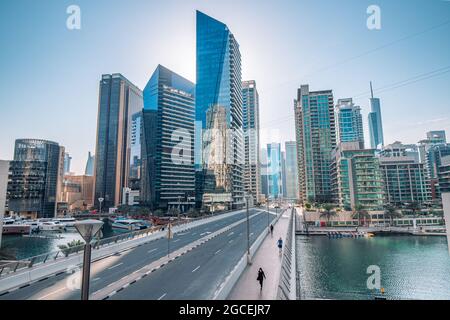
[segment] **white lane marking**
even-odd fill
[[[227,235],[230,236],[231,236],[235,233],[233,232],[232,232]]]
[[[121,263],[117,264],[108,268],[108,270],[110,270],[115,268],[123,264],[124,263]]]
[[[96,277],[98,278],[95,278],[91,281],[97,281],[101,279],[100,277]]]
[[[149,253],[153,252],[157,250],[157,248],[150,250],[147,252]]]
[[[175,240],[172,242],[176,242],[181,240],[179,239]]]
[[[215,254],[215,255],[219,253],[220,251],[221,253],[221,249],[220,249],[216,251]]]
[[[254,235],[254,233],[250,233],[250,236]]]
[[[229,243],[232,243],[233,241],[233,239],[229,240]]]
[[[165,293],[156,300],[160,300],[164,298],[167,294],[168,293]]]
[[[48,297],[62,291],[67,290],[65,289],[67,288],[63,287],[48,294],[43,296],[37,300],[43,300]]]
[[[197,267],[193,270],[192,269],[192,273],[193,273],[199,269],[201,267],[199,266]]]

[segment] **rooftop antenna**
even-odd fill
[[[371,96],[372,100],[374,98],[373,93],[372,83],[370,80],[370,84]]]

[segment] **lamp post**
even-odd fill
[[[246,202],[246,209],[247,227],[247,263],[250,264],[251,264],[250,259],[250,235],[249,216],[249,200],[250,196],[248,195],[245,196]]]
[[[99,214],[103,213],[102,212],[102,203],[104,200],[104,198],[98,198],[99,204]]]
[[[267,195],[266,199],[267,213],[268,233],[270,233],[270,222],[269,207],[269,198]]]
[[[90,275],[91,253],[91,241],[100,230],[103,225],[103,222],[96,220],[91,219],[74,223],[74,226],[81,236],[85,241],[83,263],[82,281],[81,296],[82,300],[89,300],[89,287]]]

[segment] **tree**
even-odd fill
[[[323,204],[322,207],[323,211],[320,215],[321,218],[326,217],[326,218],[329,224],[331,217],[333,217],[337,215],[337,214],[335,210],[332,210],[335,208],[334,205],[330,204]]]
[[[74,240],[64,245],[58,245],[58,247],[63,253],[66,257],[70,254],[74,252],[77,252],[81,250],[84,244],[85,243],[80,240]]]
[[[391,220],[390,221],[391,225],[393,225],[393,222],[394,218],[399,218],[403,215],[398,211],[397,211],[396,207],[390,204],[386,204],[384,210],[385,217],[386,217]]]
[[[164,212],[160,209],[158,209],[154,211],[154,215],[157,216],[162,216]]]
[[[306,204],[305,202],[305,208],[306,210],[310,210],[312,206],[308,201]]]
[[[414,201],[407,204],[407,209],[410,211],[412,211],[414,219],[416,216],[417,218],[417,214],[422,211],[420,210],[422,209],[419,203],[415,201]]]
[[[370,221],[371,217],[368,211],[366,210],[365,210],[364,206],[360,205],[361,204],[356,204],[354,208],[353,219],[357,219],[358,221],[358,226],[360,226],[362,221],[363,221],[365,225],[366,221],[366,220]]]
[[[168,214],[168,215],[172,216],[176,216],[180,214],[180,210],[176,207],[171,207],[170,209],[169,207]]]

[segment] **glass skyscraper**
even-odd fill
[[[371,149],[381,149],[384,145],[384,138],[382,120],[380,102],[380,98],[374,98],[373,94],[372,83],[370,83],[371,93],[370,103],[371,107],[371,111],[368,116],[369,131],[370,135]]]
[[[268,161],[267,165],[268,169],[268,176],[267,174],[268,182],[268,194],[270,199],[280,199],[283,195],[283,186],[282,181],[283,177],[282,172],[282,162],[281,145],[278,143],[272,143],[267,145],[267,153]]]
[[[296,200],[298,197],[298,177],[297,154],[297,147],[295,141],[286,141],[285,144],[286,165],[285,184],[284,188],[285,192],[285,197],[290,200]]]
[[[332,152],[336,146],[336,133],[333,94],[331,90],[319,91],[309,91],[309,85],[302,85],[298,90],[297,98],[295,101],[295,112],[296,134],[298,164],[299,186],[299,194],[301,202],[329,202],[331,199],[331,179],[330,174],[331,156]]]
[[[143,98],[142,91],[120,74],[104,74],[100,82],[96,148],[95,167],[95,184],[94,201],[97,208],[99,207],[98,199],[103,198],[102,208],[106,208],[116,207],[122,203],[123,189],[130,187],[131,149],[131,133],[133,120],[133,116],[143,109]]]
[[[14,160],[10,162],[10,175],[7,189],[8,195],[9,211],[15,214],[33,219],[40,218],[52,218],[56,217],[57,209],[57,205],[62,189],[64,170],[64,148],[55,142],[36,139],[19,139],[15,141]]]
[[[89,176],[93,176],[94,174],[94,168],[95,160],[95,156],[90,153],[92,152],[88,152],[88,158],[86,164],[85,171],[85,175]]]
[[[363,120],[362,122],[361,107],[354,105],[351,97],[346,99],[339,99],[336,108],[336,112],[338,128],[338,142],[352,142],[356,141],[364,143]]]
[[[188,198],[193,197],[195,189],[195,175],[193,147],[194,149],[195,87],[193,83],[164,67],[159,65],[148,82],[144,90],[144,99],[142,143],[142,161],[141,197],[142,203],[154,208],[167,208],[179,205],[181,210],[185,211],[190,205]]]
[[[243,110],[243,121],[245,158],[244,179],[245,191],[253,196],[255,202],[259,202],[261,190],[261,174],[260,169],[261,165],[260,160],[260,138],[259,131],[260,127],[259,102],[259,97],[255,81],[251,80],[242,82]]]
[[[225,24],[197,10],[196,79],[196,95],[195,118],[196,122],[195,139],[196,199],[198,205],[214,202],[221,202],[224,207],[243,207],[244,184],[243,177],[244,154],[241,67],[241,56],[238,44],[234,36]]]

